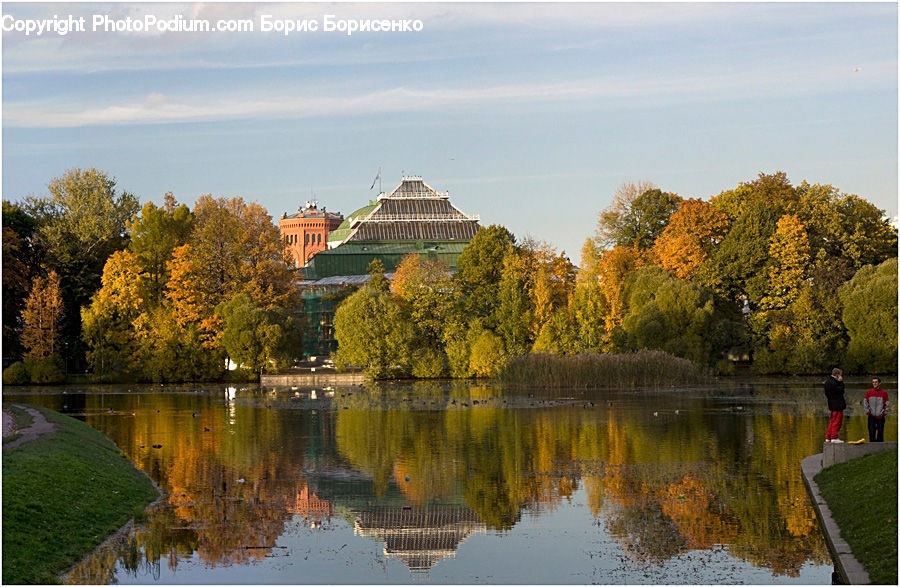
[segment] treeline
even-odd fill
[[[481,229],[459,257],[456,271],[416,254],[404,259],[389,283],[377,261],[371,269],[374,279],[343,301],[335,314],[336,364],[363,366],[374,378],[498,376],[515,363],[517,379],[534,377],[527,367],[544,363],[510,360],[530,354],[624,353],[650,348],[728,373],[735,359],[749,359],[758,373],[820,373],[838,364],[850,371],[894,372],[897,364],[897,232],[872,203],[827,185],[791,184],[781,172],[724,191],[708,200],[685,199],[647,184],[621,186],[611,205],[600,213],[596,235],[585,242],[579,269],[549,245],[517,238],[501,225]],[[221,379],[228,358],[248,375],[290,364],[298,355],[302,308],[279,232],[266,210],[256,203],[202,195],[191,210],[167,193],[161,208],[116,188],[115,180],[97,169],[74,169],[49,183],[49,196],[26,198],[20,205],[3,201],[3,349],[5,362],[18,361],[4,371],[4,383],[59,383],[67,374],[86,372],[96,381],[181,381]]]
[[[148,201],[141,208],[133,195],[115,190],[115,181],[96,169],[75,169],[49,183],[49,197],[29,197],[19,206],[3,201],[3,357],[23,357],[4,371],[4,383],[51,383],[64,381],[66,374],[88,370],[94,381],[180,381],[216,379],[224,375],[226,356],[250,373],[291,362],[298,349],[298,298],[278,231],[264,207],[235,198],[199,197],[192,210],[167,193],[161,208]]]
[[[845,194],[830,185],[791,184],[779,171],[723,192],[707,200],[685,199],[647,184],[623,184],[609,207],[600,213],[596,235],[585,242],[579,269],[547,245],[527,240],[520,242],[506,229],[496,225],[480,230],[458,259],[458,270],[452,277],[447,267],[414,255],[405,259],[388,285],[376,263],[369,285],[350,296],[336,311],[337,364],[363,365],[374,377],[502,376],[513,364],[516,371],[505,378],[545,384],[546,368],[528,370],[542,361],[509,360],[530,353],[623,353],[652,348],[728,373],[736,361],[751,361],[756,373],[821,373],[839,364],[849,371],[896,372],[897,357],[897,233],[879,209],[859,196]]]

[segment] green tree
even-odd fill
[[[703,289],[695,284],[681,280],[658,267],[646,267],[637,271],[629,277],[625,291],[627,309],[621,326],[629,350],[656,349],[701,363],[714,364],[722,358],[723,352],[738,342],[739,326],[716,305],[712,292]]]
[[[3,332],[2,343],[4,357],[21,357],[24,351],[20,339],[22,324],[21,316],[34,276],[35,268],[40,266],[41,256],[35,245],[34,235],[37,227],[35,219],[19,206],[3,200],[2,205],[2,302],[3,306],[2,323]]]
[[[484,318],[486,327],[496,328],[494,313],[497,304],[497,290],[502,276],[505,256],[515,245],[515,237],[504,226],[492,225],[478,230],[475,236],[463,250],[457,262],[457,271],[455,279],[464,309],[468,316]]]
[[[397,267],[390,283],[390,289],[405,307],[410,318],[427,348],[439,350],[446,330],[457,320],[454,310],[453,285],[449,268],[443,261],[425,259],[421,255],[413,253],[405,256]]]
[[[389,291],[390,283],[385,275],[385,267],[381,259],[377,258],[371,261],[367,267],[367,273],[369,274],[370,278],[366,286],[376,291],[385,292]]]
[[[533,254],[526,250],[510,250],[505,257],[501,279],[496,292],[497,304],[495,311],[495,317],[492,323],[496,324],[496,332],[502,338],[506,352],[513,356],[527,353],[533,344],[534,336],[532,331],[534,319],[534,304],[529,292],[532,285],[529,265],[533,264]]]
[[[886,261],[877,266],[865,265],[845,284],[839,288],[838,293],[843,306],[842,318],[849,335],[846,363],[851,370],[862,370],[870,372],[896,372],[898,355],[897,347],[898,309],[897,302],[898,280],[898,264],[897,257]]]
[[[759,203],[745,208],[713,255],[708,258],[698,270],[695,278],[702,285],[710,288],[723,297],[741,303],[746,300],[751,310],[755,311],[763,298],[768,292],[768,267],[770,262],[769,249],[779,216],[777,211],[766,205]]]
[[[581,351],[598,352],[602,350],[607,333],[605,326],[605,317],[608,313],[607,301],[603,294],[600,281],[599,266],[600,254],[594,240],[588,238],[583,247],[580,268],[577,277],[571,306],[574,319],[576,334],[576,350]]]
[[[115,251],[125,248],[128,242],[125,225],[138,209],[138,200],[129,193],[115,191],[116,182],[105,173],[92,168],[70,170],[60,177],[52,180],[48,185],[49,197],[27,199],[26,208],[38,221],[37,237],[41,248],[46,251],[46,261],[48,268],[56,271],[60,277],[66,316],[73,318],[67,321],[63,336],[64,351],[72,358],[81,358],[79,310],[100,286],[100,277],[107,258]]]
[[[139,216],[135,216],[126,224],[131,236],[129,248],[136,256],[147,277],[148,297],[154,305],[161,301],[165,285],[168,281],[167,265],[171,258],[175,247],[185,244],[193,226],[193,216],[186,205],[174,206],[174,199],[171,199],[172,211],[168,212],[165,208],[158,208],[151,202],[144,203]]]
[[[413,325],[389,293],[372,287],[363,287],[343,301],[336,309],[334,319],[335,337],[338,342],[338,350],[334,357],[337,366],[361,366],[375,379],[405,376],[411,372],[412,352],[416,342]]]
[[[260,373],[285,362],[284,332],[280,323],[276,322],[268,312],[254,303],[247,294],[240,293],[216,307],[216,313],[224,323],[221,339],[221,346],[233,362],[242,367],[256,373]]]
[[[629,216],[634,201],[643,193],[655,188],[654,183],[647,181],[639,181],[638,183],[628,182],[621,184],[613,195],[611,203],[599,213],[595,239],[600,248],[609,248],[617,246],[620,238],[626,233],[627,223],[625,219]]]

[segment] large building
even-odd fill
[[[328,235],[328,250],[315,255],[305,268],[307,278],[314,280],[333,276],[366,274],[369,263],[376,258],[381,259],[387,272],[393,271],[405,254],[416,253],[444,261],[453,269],[461,250],[474,236],[478,228],[478,217],[466,215],[450,202],[448,193],[439,193],[423,181],[421,177],[405,177],[392,192],[379,194],[376,200],[348,215],[338,227]]]
[[[380,259],[387,273],[393,272],[404,256],[413,253],[444,262],[454,271],[460,254],[479,229],[479,217],[466,215],[450,202],[449,193],[440,193],[424,182],[421,177],[404,177],[399,185],[389,193],[382,193],[374,200],[345,217],[309,206],[300,209],[296,215],[283,215],[279,223],[286,245],[300,247],[292,250],[301,275],[299,286],[305,302],[307,327],[304,337],[304,355],[327,355],[336,348],[331,322],[335,306],[343,299],[342,294],[365,283],[369,264],[375,259]],[[322,230],[328,231],[321,244],[318,240]],[[307,235],[316,242],[306,243]]]

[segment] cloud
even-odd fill
[[[365,91],[346,87],[310,90],[291,87],[267,88],[264,98],[238,90],[229,93],[199,94],[150,93],[140,98],[124,98],[104,104],[78,107],[58,99],[5,101],[3,107],[4,127],[75,127],[103,125],[158,124],[259,119],[289,119],[363,115],[392,112],[445,112],[462,110],[537,106],[542,104],[581,105],[592,108],[632,104],[666,104],[742,98],[768,98],[853,90],[891,89],[896,87],[896,61],[866,63],[865,69],[856,73],[838,64],[810,63],[759,66],[755,69],[732,71],[724,67],[702,71],[630,74],[626,73],[550,83],[520,83],[465,87],[403,85]]]

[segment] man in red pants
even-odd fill
[[[842,425],[843,417],[843,412],[846,408],[842,370],[838,368],[834,368],[831,374],[824,384],[824,390],[827,400],[830,413],[830,419],[826,434],[825,442],[839,443],[843,442],[838,438],[838,434]]]

